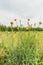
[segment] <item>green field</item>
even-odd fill
[[[29,32],[25,31],[27,32],[23,31],[18,31],[20,32],[0,32],[0,65],[43,65],[43,30],[42,32],[40,31],[41,32],[35,31],[27,31]]]

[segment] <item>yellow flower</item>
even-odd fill
[[[13,38],[15,38],[16,39],[18,35],[18,32],[17,32],[13,34]]]
[[[12,22],[10,22],[10,24],[12,27],[14,23]]]
[[[28,26],[27,25],[26,30],[30,30],[30,28],[32,27]]]
[[[16,32],[13,36],[13,38],[16,38]]]

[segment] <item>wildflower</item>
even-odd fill
[[[41,23],[43,22],[39,21],[39,25],[43,24]]]
[[[30,21],[29,17],[27,20]]]
[[[14,35],[13,33],[13,37],[15,40],[18,34],[16,32]]]
[[[16,21],[16,18],[13,20]]]
[[[30,30],[30,28],[32,27],[28,26],[27,25],[26,30]]]
[[[12,28],[14,23],[12,22],[10,22],[10,23],[10,24]]]

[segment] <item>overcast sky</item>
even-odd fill
[[[26,18],[30,18],[31,23],[38,22],[38,21],[42,21],[43,23],[43,0],[0,0],[0,23],[2,23],[6,25],[10,25],[9,24],[10,21],[14,21],[14,18],[17,18],[19,21],[19,18],[22,19],[22,22],[25,27],[26,23]],[[19,23],[18,22],[18,24],[19,24]]]

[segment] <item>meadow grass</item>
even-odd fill
[[[42,32],[40,31],[41,32],[35,31],[30,31],[26,32],[24,31],[21,31],[17,32],[0,32],[0,65],[43,65],[43,30]]]

